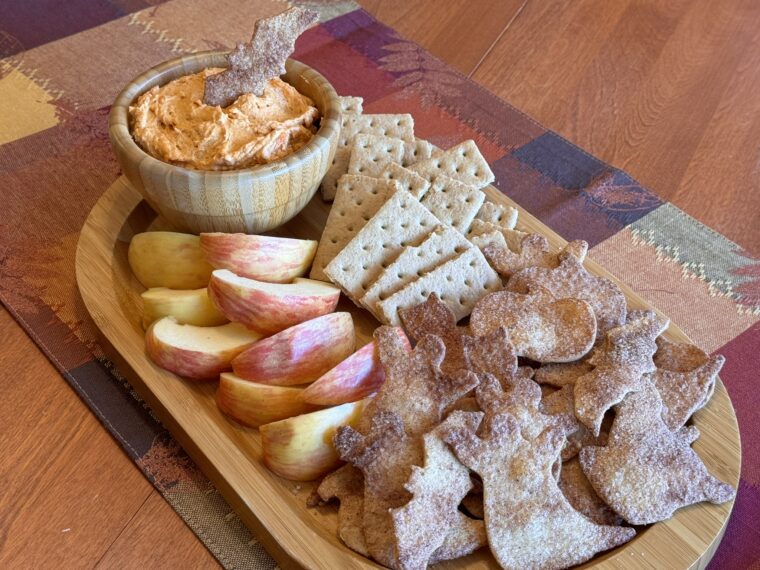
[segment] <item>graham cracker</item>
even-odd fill
[[[493,245],[499,248],[509,249],[503,233],[497,230],[493,230],[493,231],[475,235],[471,233],[468,236],[469,241],[476,246],[482,251],[489,245]]]
[[[358,305],[365,292],[378,276],[401,252],[408,245],[417,245],[441,223],[408,192],[399,188],[326,267],[324,271],[331,281],[336,284]],[[396,185],[392,180],[384,182]]]
[[[478,189],[460,182],[444,175],[439,175],[434,178],[428,191],[421,200],[422,204],[426,206],[436,217],[444,223],[450,225],[462,233],[466,234],[475,216],[480,209],[485,199],[485,194]]]
[[[495,176],[473,140],[468,140],[430,158],[411,165],[410,169],[432,182],[435,177],[442,174],[479,189],[493,182]]]
[[[480,236],[497,231],[503,235],[507,247],[514,252],[520,252],[522,245],[522,240],[529,234],[518,230],[511,230],[491,222],[486,222],[477,218],[472,221],[472,224],[468,236],[471,241],[474,236]]]
[[[401,188],[411,193],[415,198],[420,199],[423,197],[430,187],[430,183],[426,180],[408,169],[394,162],[386,162],[378,177],[397,181]]]
[[[354,137],[348,168],[348,173],[374,177],[380,177],[389,162],[397,163],[401,161],[404,151],[404,141],[395,138],[373,135],[359,134]]]
[[[506,229],[513,230],[515,229],[518,217],[518,210],[512,206],[497,204],[493,202],[484,202],[477,214],[475,218],[491,223],[496,224]]]
[[[414,141],[405,143],[403,160],[401,162],[402,166],[406,167],[417,162],[430,158],[433,154],[435,149],[432,144],[425,140],[417,138],[415,138]]]
[[[342,117],[342,123],[339,146],[349,146],[353,138],[358,134],[367,134],[391,137],[411,142],[415,141],[414,134],[414,122],[411,114],[350,114],[346,113]]]
[[[351,153],[351,149],[347,147],[338,147],[335,152],[332,164],[328,169],[321,183],[320,188],[322,198],[326,201],[332,201],[335,197],[337,189],[338,181],[341,177],[348,172],[348,167]]]
[[[378,308],[384,322],[396,325],[401,324],[397,310],[414,306],[424,301],[433,293],[452,310],[457,321],[469,315],[478,300],[488,293],[501,289],[501,279],[490,266],[478,248],[470,247],[456,257],[440,265],[428,273],[423,275],[386,299],[378,303]]]
[[[391,114],[364,114],[344,112],[341,118],[341,131],[334,159],[321,184],[321,191],[323,199],[327,201],[334,199],[337,188],[337,182],[341,176],[347,173],[350,160],[351,149],[354,137],[358,134],[367,134],[397,138],[409,142],[414,142],[414,124],[412,116],[408,114],[395,115]]]
[[[310,278],[328,281],[324,268],[364,226],[394,192],[400,188],[395,181],[353,175],[343,175],[339,181],[334,203],[327,218],[326,224],[317,249],[310,274]]]
[[[417,246],[407,246],[392,263],[385,268],[360,300],[361,304],[379,318],[380,313],[377,304],[390,296],[420,276],[431,271],[439,265],[453,258],[472,246],[459,232],[448,226],[439,226]]]
[[[363,98],[355,96],[339,96],[339,100],[341,107],[341,111],[344,113],[352,113],[359,114],[363,113]]]

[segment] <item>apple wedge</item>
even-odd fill
[[[290,284],[269,283],[238,276],[228,270],[215,270],[208,285],[209,296],[216,307],[231,321],[241,323],[248,327],[265,335],[269,335],[305,321],[333,312],[336,308],[340,293],[338,288],[330,284],[309,279],[297,278]]]
[[[318,245],[318,241],[255,235],[249,235],[241,233],[201,233],[200,244],[208,262],[216,269],[227,269],[240,276],[268,282],[285,283],[303,275],[308,269],[312,262]]]
[[[275,473],[287,479],[297,481],[307,481],[315,479],[336,467],[340,462],[332,442],[333,437],[338,427],[344,425],[355,425],[364,408],[366,399],[266,424],[260,426],[263,460],[266,466]]]
[[[238,355],[232,362],[233,371],[237,376],[254,382],[275,385],[294,385],[312,382],[351,354],[355,347],[355,332],[351,314],[346,311],[324,315],[301,323],[260,341]]]
[[[179,324],[187,324],[204,327],[216,326],[225,324],[229,321],[220,313],[209,299],[206,288],[190,290],[178,290],[161,287],[149,289],[141,294],[143,302],[143,325],[146,329],[153,322],[167,316],[173,316]]]
[[[233,323],[215,327],[201,327],[190,325],[181,325],[172,317],[165,317],[151,324],[146,333],[145,341],[147,354],[155,364],[182,377],[197,380],[214,380],[222,371],[230,369],[232,359],[259,339],[260,335],[239,324]]]
[[[217,403],[220,410],[240,423],[252,427],[258,426],[320,409],[320,407],[302,402],[299,397],[303,388],[266,385],[244,380],[230,373],[222,373],[216,395]]]
[[[193,235],[173,232],[157,231],[137,234],[131,240],[128,251],[128,261],[133,272],[142,285],[147,288],[158,287],[165,287],[173,289],[195,289],[206,287],[214,268],[206,261],[200,246],[200,237]]]
[[[338,364],[305,389],[301,394],[302,400],[309,403],[321,405],[336,405],[359,400],[366,397],[379,389],[385,379],[385,374],[379,359],[376,342],[372,341]],[[406,336],[400,327],[395,327],[396,332],[403,340],[410,352],[411,347]]]

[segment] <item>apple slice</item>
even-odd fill
[[[128,251],[128,262],[136,277],[145,288],[166,287],[173,289],[198,289],[206,286],[214,269],[206,260],[200,246],[200,237],[193,235],[173,232],[157,231],[137,234],[131,240]]]
[[[181,325],[172,317],[165,317],[150,325],[145,338],[147,354],[155,364],[180,376],[191,379],[200,380],[215,379],[222,371],[230,369],[232,359],[259,339],[260,335],[239,324],[233,323],[215,327],[201,327],[190,325]]]
[[[266,466],[275,473],[287,479],[298,481],[307,481],[315,479],[337,466],[340,462],[332,443],[333,437],[338,427],[344,425],[354,426],[360,417],[367,400],[361,400],[267,424],[260,426],[263,460]]]
[[[379,389],[385,379],[385,374],[380,362],[375,341],[372,341],[338,364],[305,389],[301,395],[303,401],[314,404],[323,405],[337,405],[362,399]],[[406,336],[400,326],[394,329],[407,346],[408,351],[412,350]],[[249,351],[257,346],[255,344]]]
[[[312,382],[352,353],[355,347],[355,334],[351,314],[346,311],[324,315],[289,328],[260,341],[238,355],[232,362],[233,371],[239,377],[256,382],[275,385],[294,385]]]
[[[258,426],[320,409],[320,407],[302,402],[299,396],[303,388],[266,385],[244,380],[230,373],[223,373],[220,377],[220,381],[216,396],[219,409],[240,423],[252,427]]]
[[[240,323],[265,335],[269,335],[305,321],[333,312],[336,308],[341,290],[330,284],[310,279],[296,278],[292,284],[269,283],[238,276],[228,270],[214,270],[208,288],[210,298],[215,305],[229,320]]]
[[[201,233],[200,244],[208,262],[216,269],[227,269],[240,276],[268,282],[285,283],[303,275],[311,264],[318,245],[318,241],[255,235],[249,235],[241,233]]]
[[[181,324],[187,324],[204,327],[221,325],[229,322],[216,308],[209,299],[206,288],[190,290],[176,290],[163,287],[149,289],[141,294],[143,302],[143,325],[146,329],[152,322],[167,316],[172,316]]]

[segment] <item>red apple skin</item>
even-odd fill
[[[332,406],[360,400],[377,391],[385,380],[385,374],[379,359],[376,342],[372,341],[338,364],[305,389],[301,394],[301,398],[306,402],[314,404]],[[396,332],[406,345],[408,351],[411,352],[411,346],[401,327],[395,327]]]
[[[220,377],[220,381],[216,395],[217,404],[220,410],[241,424],[251,427],[258,427],[265,424],[308,413],[321,409],[321,407],[305,403],[300,400],[301,388],[260,384],[248,381],[229,373],[223,373]]]
[[[260,341],[238,355],[232,362],[233,371],[239,377],[259,383],[275,385],[296,385],[311,382],[332,368],[352,353],[355,347],[355,332],[351,314],[347,312],[339,312],[325,315],[296,325]]]
[[[153,330],[159,321],[155,321],[147,330],[145,338],[146,351],[150,359],[157,365],[186,379],[200,381],[212,381],[217,379],[221,373],[231,369],[231,361],[248,346],[241,346],[237,348],[213,353],[208,353],[169,346],[156,337]]]
[[[278,283],[286,283],[305,274],[311,264],[317,248],[318,241],[244,234],[240,233],[201,233],[200,244],[208,262],[216,269],[227,269],[238,275],[262,281]]]
[[[341,290],[336,288],[335,293],[330,295],[276,295],[263,290],[253,289],[243,289],[212,275],[208,288],[209,297],[222,314],[231,321],[238,322],[255,331],[267,336],[281,331],[296,324],[333,312],[337,306]]]

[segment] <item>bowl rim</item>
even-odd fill
[[[289,154],[274,162],[243,168],[224,170],[202,170],[176,165],[157,158],[144,150],[134,139],[129,128],[129,106],[142,94],[152,87],[151,83],[157,81],[154,85],[163,85],[177,77],[166,78],[163,82],[161,77],[183,68],[189,68],[183,75],[194,73],[208,67],[227,67],[226,51],[207,50],[167,60],[152,67],[132,79],[117,95],[109,112],[108,134],[114,147],[120,147],[128,155],[127,159],[139,164],[144,163],[150,168],[163,170],[166,175],[174,174],[211,177],[220,181],[235,180],[247,175],[261,179],[274,178],[298,168],[323,145],[330,145],[333,137],[337,138],[340,130],[341,110],[336,90],[323,75],[307,64],[290,58],[286,62],[286,73],[300,75],[306,80],[317,84],[327,92],[324,112],[320,118],[320,127],[309,142],[293,153]]]

